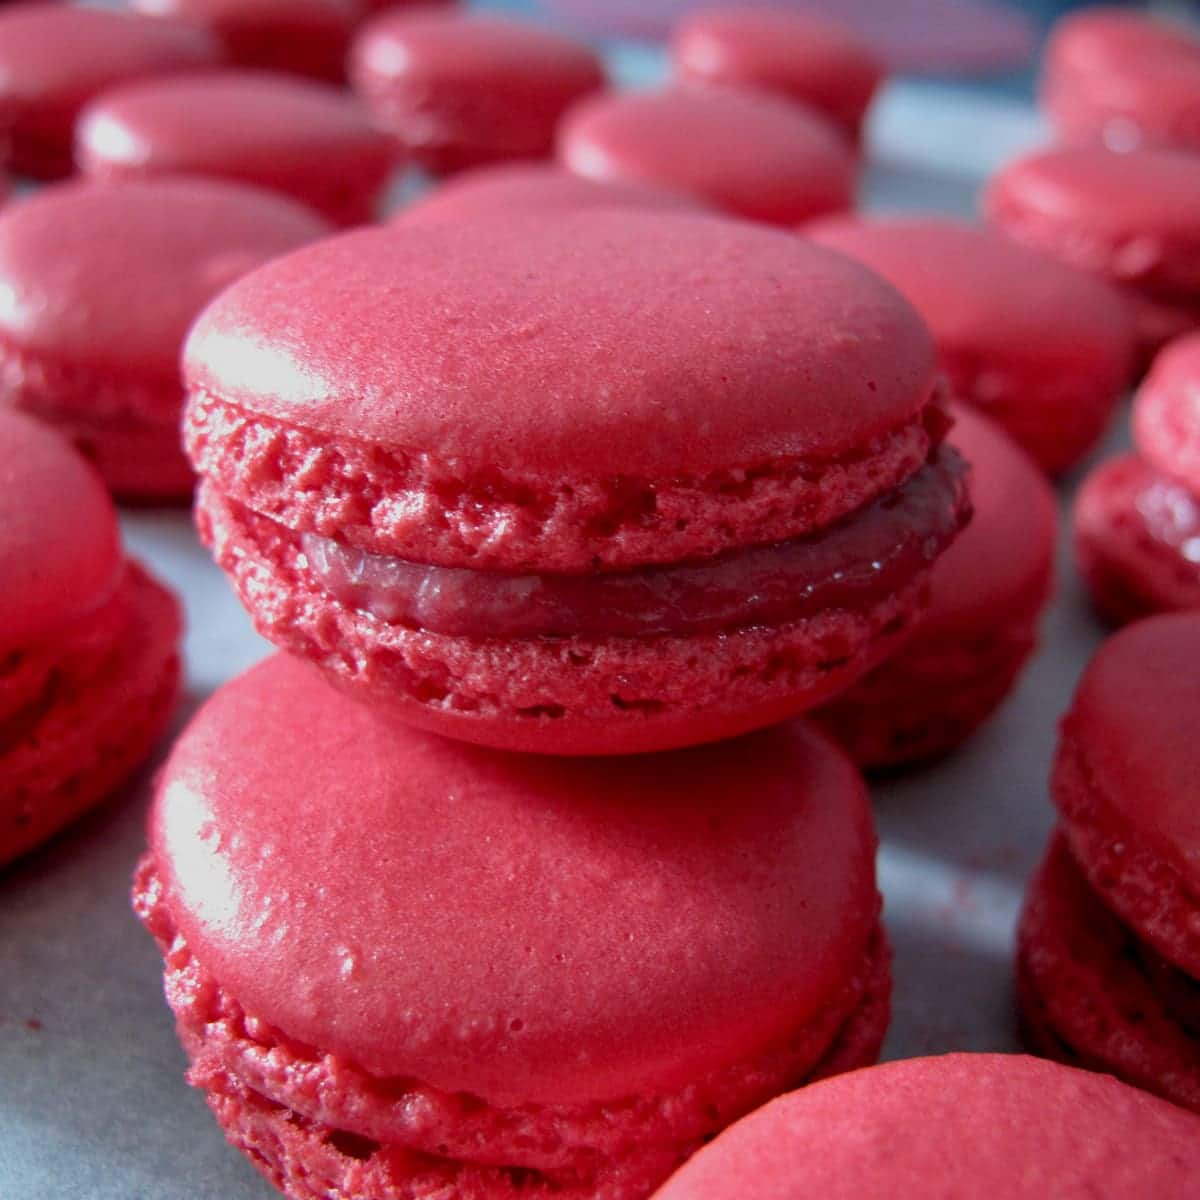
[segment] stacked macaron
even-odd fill
[[[165,953],[167,991],[192,1072],[229,1139],[290,1197],[564,1196],[642,1200],[704,1142],[754,1106],[794,1086],[876,1060],[888,1020],[891,973],[874,874],[875,836],[862,777],[829,740],[792,717],[846,686],[895,648],[927,607],[932,567],[968,515],[961,459],[941,442],[948,426],[927,332],[903,299],[862,267],[780,231],[664,207],[569,204],[555,216],[425,220],[329,239],[246,275],[208,307],[187,339],[185,441],[202,480],[197,523],[264,634],[288,651],[224,687],[183,734],[161,778],[134,904]]]
[[[1077,562],[1098,610],[1111,622],[1120,623],[1156,612],[1200,609],[1200,334],[1174,342],[1160,353],[1134,401],[1133,433],[1136,451],[1102,464],[1088,476],[1077,497],[1073,516]]]
[[[1196,732],[1200,724],[1200,614],[1159,615],[1130,626],[1105,643],[1088,667],[1064,723],[1051,785],[1060,825],[1043,866],[1031,886],[1020,928],[1018,972],[1022,1008],[1031,1045],[1049,1056],[1110,1073],[1200,1112],[1200,836],[1196,804],[1200,759]]]

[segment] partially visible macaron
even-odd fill
[[[826,115],[853,142],[858,143],[865,114],[887,70],[874,50],[851,29],[816,12],[749,6],[726,6],[698,10],[687,15],[673,30],[670,49],[673,68],[678,77],[689,82],[756,88],[800,102]]]
[[[1199,333],[1172,343],[1158,355],[1135,400],[1133,419],[1135,451],[1100,465],[1087,477],[1074,503],[1074,533],[1077,562],[1099,612],[1113,623],[1122,623],[1151,613],[1180,610],[1200,610],[1200,337]]]
[[[174,596],[123,553],[115,511],[98,475],[56,432],[26,416],[0,409],[0,691],[0,866],[26,853],[116,791],[147,757],[168,721],[179,691],[181,615]]]
[[[934,567],[931,605],[912,639],[896,654],[814,715],[864,769],[891,768],[939,757],[959,746],[991,715],[1010,691],[1037,643],[1038,622],[1052,590],[1057,516],[1055,495],[1035,464],[1003,432],[983,417],[959,407],[948,439],[969,464],[973,516],[970,524]]]
[[[947,425],[928,336],[912,308],[866,269],[781,231],[712,217],[629,209],[395,227],[332,239],[263,268],[226,291],[194,325],[186,350],[188,451],[204,480],[196,510],[201,531],[267,638],[322,667],[337,684],[428,729],[495,746],[560,754],[634,753],[724,738],[816,706],[895,650],[925,609],[931,567],[968,515],[960,458],[939,446]]]
[[[1091,6],[1070,14],[1056,24],[1047,45],[1041,80],[1041,103],[1063,140],[1071,141],[1100,141],[1118,151],[1146,144],[1174,145],[1200,151],[1200,33],[1180,23],[1170,23],[1131,9],[1112,6]]]
[[[296,73],[338,83],[345,78],[345,60],[352,33],[361,16],[360,0],[129,0],[132,7],[147,15],[180,19],[204,29],[218,40],[231,61],[239,66]]]
[[[369,106],[381,127],[395,135],[427,170],[438,176],[474,166],[511,160],[542,159],[552,155],[555,128],[561,115],[578,99],[605,86],[606,78],[602,59],[586,45],[551,29],[495,14],[405,8],[384,12],[367,23],[354,40],[350,69],[353,85]]]
[[[194,478],[181,448],[179,426],[183,394],[178,357],[189,325],[208,301],[234,279],[271,258],[324,235],[328,226],[311,211],[275,193],[219,180],[179,177],[108,185],[67,181],[0,211],[0,285],[8,299],[0,308],[0,406],[20,408],[59,427],[93,460],[116,495],[131,500],[182,500],[190,497]]]
[[[1176,149],[1144,148],[1120,153],[1099,145],[1053,149],[1034,153],[1007,165],[990,183],[984,200],[988,216],[1005,234],[1059,260],[1119,285],[1134,307],[1142,356],[1146,363],[1165,342],[1200,327],[1200,155]]]
[[[418,222],[473,220],[489,217],[540,212],[548,216],[592,209],[627,208],[700,212],[707,208],[699,199],[648,185],[597,182],[584,178],[550,163],[521,163],[481,167],[459,173],[426,194],[396,215],[394,222],[406,225]]]
[[[655,1200],[798,1200],[819,1197],[823,1200],[1050,1200],[1129,1200],[1133,1197],[1189,1200],[1200,1168],[1200,1119],[1115,1080],[1018,1055],[955,1054],[899,1061],[843,1075],[776,1100],[728,1130],[686,1164],[657,1194]]]
[[[181,21],[156,21],[137,14],[64,4],[19,4],[0,9],[0,166],[14,173],[42,180],[55,179],[72,173],[72,133],[77,114],[90,99],[109,86],[132,79],[220,65],[223,55],[219,43],[203,30]]]
[[[1051,1056],[1109,1072],[1200,1112],[1200,813],[1195,802],[1200,781],[1200,670],[1200,613],[1160,615],[1131,625],[1107,641],[1088,666],[1063,725],[1051,785],[1061,827],[1044,866],[1031,887],[1020,929],[1018,966],[1023,1011],[1032,1044]]]
[[[931,330],[954,397],[992,417],[1051,475],[1071,467],[1095,445],[1108,425],[1117,402],[1132,381],[1135,365],[1135,334],[1132,310],[1115,287],[1009,240],[996,231],[937,215],[883,218],[833,218],[804,228],[805,236],[864,263],[894,285],[915,307]]]
[[[309,666],[279,655],[229,683],[210,699],[177,742],[160,778],[133,904],[165,955],[165,989],[191,1069],[228,1138],[287,1196],[643,1199],[710,1136],[782,1089],[875,1061],[888,1021],[891,970],[874,877],[875,836],[866,791],[855,768],[822,736],[798,722],[700,750],[591,762],[484,751],[405,727],[331,689]]]
[[[382,193],[403,153],[394,140],[375,128],[353,96],[324,83],[278,73],[227,70],[219,73],[173,76],[120,87],[102,93],[83,111],[76,129],[76,159],[84,175],[107,182],[179,173],[208,175],[259,185],[300,200],[336,225],[352,225],[373,219]]]
[[[558,155],[565,166],[583,176],[600,182],[649,184],[690,194],[736,216],[792,227],[812,218],[853,207],[858,165],[849,143],[823,115],[772,95],[739,89],[676,86],[660,91],[613,93],[581,103],[565,119],[558,133]]]

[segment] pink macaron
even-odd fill
[[[853,207],[857,165],[850,144],[823,115],[772,95],[735,88],[674,87],[665,90],[605,95],[580,104],[567,116],[558,133],[559,160],[578,174],[602,182],[651,184],[684,192],[740,217],[782,225],[797,225],[806,220]]]
[[[84,182],[61,183],[0,212],[0,289],[9,298],[0,308],[0,405],[21,408],[58,426],[94,461],[112,490],[123,498],[141,501],[187,499],[194,479],[180,445],[179,423],[183,394],[178,357],[188,326],[208,301],[236,277],[271,258],[324,235],[327,225],[307,209],[275,193],[219,180],[181,177],[106,185]]]
[[[1098,610],[1109,620],[1117,624],[1156,612],[1200,609],[1200,333],[1171,344],[1160,353],[1135,399],[1133,429],[1136,452],[1113,459],[1090,473],[1077,497],[1073,515],[1077,561]]]
[[[223,60],[220,44],[205,31],[181,21],[155,21],[140,15],[65,4],[18,4],[0,11],[0,164],[12,172],[44,180],[70,175],[72,168],[72,132],[77,113],[93,97],[106,88],[131,79],[216,66]]]
[[[1023,1014],[1031,1044],[1049,1056],[1111,1073],[1200,1113],[1200,826],[1196,802],[1200,757],[1196,733],[1200,720],[1200,613],[1155,616],[1127,627],[1105,643],[1087,668],[1063,725],[1051,786],[1061,826],[1044,865],[1032,884],[1020,928],[1018,972]]]
[[[994,424],[967,409],[958,409],[948,439],[969,464],[973,517],[969,526],[935,566],[930,607],[913,638],[898,653],[816,714],[822,725],[839,740],[862,767],[875,769],[900,766],[941,756],[964,742],[1007,696],[1036,645],[1039,620],[1052,590],[1057,518],[1055,495],[1035,464]]]
[[[1116,403],[1133,379],[1136,336],[1131,308],[1115,287],[1016,244],[994,231],[942,216],[830,219],[805,228],[805,235],[870,267],[899,289],[921,314],[931,331],[954,396],[998,422],[1046,471],[1056,475],[1075,463],[1095,445],[1109,424]]]
[[[204,480],[197,511],[201,531],[267,638],[324,668],[334,681],[426,728],[500,747],[559,753],[632,753],[724,738],[815,706],[893,651],[926,605],[930,568],[967,516],[960,459],[939,445],[946,426],[929,339],[912,308],[865,269],[783,232],[719,218],[629,209],[425,225],[346,235],[288,257],[233,285],[195,324],[186,349],[188,451]]]
[[[826,115],[853,143],[859,140],[864,116],[887,69],[874,50],[851,29],[817,13],[773,7],[731,6],[697,10],[684,18],[673,32],[670,50],[674,71],[680,78],[692,82],[762,89],[802,103]]]
[[[1118,284],[1134,307],[1144,362],[1170,339],[1200,327],[1200,155],[1175,149],[1141,148],[1124,154],[1098,145],[1045,150],[1012,162],[990,182],[984,203],[990,219],[1007,235],[1063,262]]]
[[[175,598],[123,552],[115,513],[100,477],[56,432],[23,415],[0,409],[0,617],[0,866],[26,853],[118,789],[148,755],[169,720],[178,693],[180,614]]]
[[[352,33],[361,16],[360,0],[129,0],[132,7],[147,15],[173,17],[203,28],[219,41],[231,61],[239,66],[296,73],[334,82],[344,80],[345,60]]]
[[[1115,1080],[1018,1055],[954,1054],[900,1061],[843,1075],[774,1101],[724,1133],[675,1175],[654,1200],[800,1200],[811,1197],[832,1200],[1128,1200],[1134,1197],[1189,1200],[1200,1168],[1200,1119]]]
[[[493,14],[404,8],[384,12],[366,24],[354,41],[350,68],[353,85],[371,108],[381,126],[395,135],[427,170],[436,175],[494,162],[550,157],[558,117],[576,100],[606,85],[602,60],[589,47],[551,29]]]
[[[481,167],[462,172],[427,193],[397,214],[395,221],[407,225],[418,222],[476,220],[492,216],[519,215],[538,212],[550,217],[592,209],[626,208],[698,212],[707,208],[700,200],[673,191],[632,183],[605,183],[586,179],[550,163],[517,163]]]
[[[875,838],[866,791],[854,767],[819,734],[797,723],[703,749],[595,763],[488,751],[407,728],[329,688],[309,666],[280,655],[219,690],[179,739],[161,775],[133,903],[164,953],[166,991],[192,1071],[228,1138],[288,1197],[642,1199],[711,1135],[784,1088],[875,1061],[888,1019],[889,959],[874,878]]]
[[[345,92],[316,81],[270,72],[229,71],[199,75],[180,75],[131,84],[102,93],[82,114],[76,129],[76,159],[83,173],[99,181],[129,180],[174,173],[204,174],[250,183],[291,195],[339,226],[370,221],[402,152],[394,140],[375,128],[357,102]]]
[[[1143,144],[1175,145],[1200,151],[1200,36],[1191,28],[1158,20],[1127,8],[1092,6],[1067,16],[1056,25],[1047,46],[1041,82],[1041,103],[1062,138],[1069,141],[1100,141],[1119,151]]]

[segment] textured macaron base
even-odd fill
[[[673,1094],[632,1096],[589,1105],[498,1108],[481,1097],[443,1092],[412,1078],[378,1079],[351,1063],[300,1044],[248,1013],[202,968],[173,924],[151,854],[140,863],[134,886],[134,907],[165,955],[165,992],[191,1063],[190,1082],[204,1090],[229,1139],[290,1197],[368,1194],[385,1200],[456,1195],[487,1198],[529,1195],[644,1197],[707,1138],[767,1098],[798,1084],[876,1061],[890,1014],[890,951],[881,926],[877,926],[859,969],[794,1037],[749,1061],[716,1071]]]
[[[819,530],[901,484],[925,463],[948,425],[941,393],[933,395],[918,418],[839,458],[776,458],[701,474],[681,472],[670,478],[589,478],[536,469],[464,473],[459,465],[420,451],[341,438],[248,411],[195,388],[184,413],[184,441],[194,466],[216,492],[292,530],[336,538],[370,552],[432,564],[512,571],[576,572],[703,558],[748,545],[779,541]]]
[[[921,571],[905,586],[858,611],[839,609],[775,626],[752,625],[727,632],[682,637],[477,639],[449,636],[388,624],[366,613],[341,606],[313,580],[295,540],[287,535],[264,538],[264,522],[230,505],[205,483],[198,494],[196,515],[201,536],[232,581],[261,634],[280,647],[321,667],[337,685],[386,705],[421,728],[486,745],[571,754],[634,753],[712,741],[772,723],[811,708],[840,691],[899,647],[928,601],[929,570]]]
[[[174,597],[132,561],[117,592],[81,627],[69,632],[56,649],[9,654],[0,667],[0,776],[4,781],[0,806],[0,865],[27,852],[112,793],[142,763],[168,722],[181,679],[178,642],[182,620]]]
[[[1105,796],[1106,781],[1089,769],[1087,756],[1068,719],[1064,722],[1061,742],[1052,777],[1052,791],[1065,835],[1077,863],[1103,903],[1167,959],[1200,980],[1200,900],[1180,861],[1172,861],[1163,845],[1153,844],[1121,818]]]
[[[1005,625],[981,631],[971,639],[924,639],[918,629],[914,640],[812,716],[864,770],[885,770],[938,759],[960,746],[993,714],[1009,693],[1037,643],[1037,629],[1045,594],[1032,597],[1024,611],[1015,611]]]
[[[1018,934],[1018,992],[1026,1036],[1036,1051],[1062,1062],[1112,1074],[1193,1111],[1200,1111],[1200,1029],[1184,1021],[1181,1010],[1200,1013],[1200,984],[1159,962],[1133,931],[1109,912],[1090,888],[1061,836],[1052,843],[1047,859],[1030,887]]]
[[[1076,498],[1073,521],[1076,560],[1096,608],[1106,620],[1119,625],[1153,613],[1200,609],[1200,563],[1186,556],[1181,545],[1191,523],[1200,526],[1200,501],[1180,486],[1158,475],[1138,455],[1124,455],[1101,465],[1088,476]],[[1165,521],[1178,536],[1165,541],[1150,524],[1143,505],[1153,498],[1159,531]]]

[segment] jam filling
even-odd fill
[[[704,634],[753,625],[775,625],[839,608],[858,609],[894,594],[930,565],[949,544],[969,516],[962,461],[952,449],[942,448],[924,467],[902,485],[818,534],[738,551],[700,562],[578,575],[517,574],[428,565],[375,554],[309,533],[301,534],[302,559],[318,581],[343,607],[365,612],[382,621],[443,635],[476,638],[565,637],[643,637]]]

